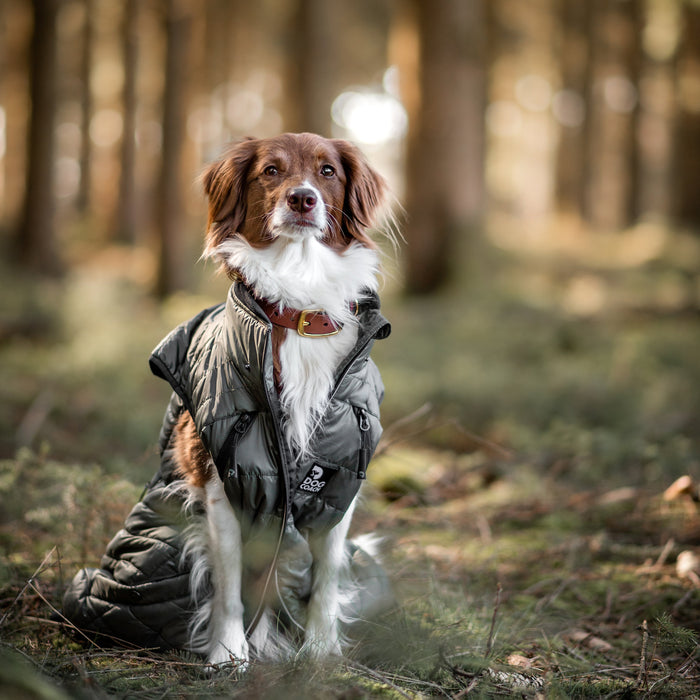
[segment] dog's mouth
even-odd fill
[[[315,217],[311,214],[296,214],[290,217],[290,224],[301,227],[317,227],[317,222]]]
[[[323,237],[324,233],[324,227],[319,225],[318,219],[311,214],[286,214],[283,221],[273,227],[271,232],[273,237],[308,238],[312,237],[319,238]]]

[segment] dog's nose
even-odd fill
[[[287,197],[287,203],[290,209],[299,213],[309,213],[316,205],[317,201],[317,197],[314,191],[308,188],[300,187],[290,190]]]

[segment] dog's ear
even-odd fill
[[[224,157],[207,168],[202,175],[202,183],[208,199],[208,219],[205,249],[205,254],[211,255],[219,245],[236,233],[245,219],[246,211],[246,183],[249,170],[258,148],[258,141],[250,137],[232,145]]]
[[[387,183],[381,175],[369,165],[365,157],[359,149],[348,141],[335,139],[334,143],[338,151],[347,179],[343,212],[342,233],[348,239],[356,239],[368,246],[373,246],[365,231],[375,224],[378,214],[386,202],[388,191]]]

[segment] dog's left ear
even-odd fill
[[[342,231],[344,236],[349,239],[354,238],[369,246],[374,246],[365,231],[376,223],[377,216],[385,204],[388,194],[388,185],[382,176],[370,166],[362,152],[350,142],[336,139],[334,143],[338,151],[347,179],[343,214]]]
[[[223,158],[209,166],[202,175],[202,183],[209,202],[209,208],[205,250],[205,254],[211,255],[219,245],[236,233],[245,220],[246,210],[246,199],[245,192],[247,176],[258,147],[258,141],[250,137],[233,145]]]

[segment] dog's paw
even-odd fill
[[[314,659],[320,659],[333,656],[342,656],[342,649],[338,635],[331,630],[327,630],[322,633],[317,633],[308,630],[305,639],[300,651],[301,655]]]
[[[218,670],[224,667],[230,667],[237,672],[245,672],[249,666],[249,652],[247,640],[233,640],[228,643],[223,642],[218,642],[210,653],[208,659],[208,666],[211,671]]]

